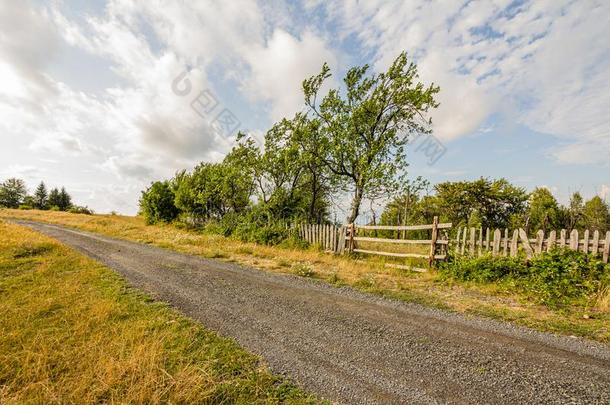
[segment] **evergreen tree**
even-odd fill
[[[66,211],[73,206],[72,205],[71,197],[66,191],[64,187],[62,187],[60,192],[59,193],[59,204],[58,206],[61,211]]]
[[[48,193],[45,184],[41,180],[41,182],[36,189],[34,196],[34,208],[42,210],[47,209],[48,205]]]
[[[53,188],[50,192],[48,198],[48,207],[51,208],[56,209],[60,209],[61,202],[60,193],[58,189],[57,188]]]

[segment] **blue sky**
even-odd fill
[[[318,72],[323,62],[328,62],[334,74],[329,86],[337,87],[348,67],[369,63],[373,71],[383,71],[402,50],[419,65],[421,81],[440,84],[440,107],[432,113],[434,135],[446,148],[446,153],[433,166],[413,146],[409,153],[411,176],[421,175],[433,182],[501,176],[530,190],[537,186],[547,186],[563,202],[573,191],[610,198],[610,3],[603,1],[374,1],[341,1],[261,2],[236,0],[228,2],[200,1],[196,2],[127,0],[99,1],[31,1],[7,0],[0,3],[0,179],[16,176],[24,178],[32,190],[41,179],[51,186],[65,185],[78,202],[102,212],[136,213],[139,193],[151,180],[167,177],[202,160],[218,160],[232,147],[234,131],[213,129],[215,114],[227,108],[240,122],[239,127],[259,139],[274,121],[303,109],[300,82]],[[190,106],[203,91],[212,94],[217,106],[211,113],[199,114]],[[191,89],[187,95],[177,95],[171,88],[176,77],[187,70]]]

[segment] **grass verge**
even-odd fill
[[[276,403],[280,402],[311,403],[316,401],[294,386],[271,374],[257,357],[243,350],[232,340],[220,337],[191,320],[129,288],[123,280],[109,269],[40,234],[26,228],[0,222],[0,403]]]
[[[307,250],[255,245],[216,235],[200,233],[170,225],[160,225],[146,226],[141,218],[111,215],[87,215],[42,211],[0,210],[0,217],[29,219],[43,222],[61,224],[114,237],[150,244],[182,252],[234,262],[272,272],[296,274],[323,280],[336,285],[348,285],[361,290],[410,302],[414,302],[468,314],[482,315],[530,327],[538,330],[585,337],[610,344],[610,313],[603,297],[596,306],[575,305],[558,308],[550,308],[535,301],[531,297],[508,288],[504,284],[465,282],[444,279],[436,272],[418,273],[386,267],[383,258],[355,259],[343,256],[334,256],[312,249]]]

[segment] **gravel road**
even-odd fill
[[[315,281],[288,275],[271,274],[233,264],[202,258],[52,225],[15,221],[48,235],[105,264],[125,277],[130,284],[165,302],[223,335],[235,338],[242,346],[262,356],[274,372],[285,375],[322,398],[346,403],[610,403],[610,347],[583,339],[557,336],[538,332],[495,321],[461,315],[368,295],[346,288],[337,288]]]

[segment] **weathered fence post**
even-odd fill
[[[544,235],[544,231],[542,230],[538,230],[536,238],[535,252],[536,254],[540,254],[541,253],[543,249]]]
[[[354,246],[354,239],[355,227],[353,223],[350,223],[348,227],[349,236],[348,247],[348,252],[351,253],[353,252]]]
[[[589,231],[588,229],[584,231],[584,234],[583,239],[584,237],[583,246],[583,250],[581,250],[585,253],[588,253],[589,249]]]
[[[559,244],[558,243],[559,248],[564,248],[566,245],[566,236],[567,232],[565,229],[561,229],[560,233]]]
[[[533,254],[533,250],[530,244],[527,233],[521,227],[519,230],[519,235],[522,241],[523,247],[525,249],[527,258],[531,258]]]
[[[556,241],[556,231],[554,230],[552,230],[549,235],[549,237],[547,243],[547,252],[552,250],[554,248]]]
[[[579,246],[579,235],[578,230],[574,229],[573,229],[570,234],[569,246],[571,250],[573,250],[577,251]]]
[[[492,252],[493,256],[498,256],[499,252],[500,246],[501,233],[499,229],[495,229],[494,231],[493,242],[493,250]]]
[[[518,252],[518,239],[519,231],[515,229],[513,232],[513,237],[511,243],[511,249],[510,247],[511,252],[510,253],[511,257],[516,257]]]
[[[604,244],[604,252],[603,259],[604,263],[608,263],[608,256],[610,253],[610,231],[607,231],[606,234],[606,241]]]
[[[339,254],[344,254],[345,250],[346,238],[346,227],[342,225],[339,230],[338,250]]]
[[[430,269],[434,264],[436,251],[436,245],[438,237],[438,216],[434,216],[433,220],[432,229],[432,230],[429,259],[429,265]],[[472,234],[474,237],[474,227],[473,230]]]
[[[599,252],[599,231],[597,230],[595,230],[593,234],[592,247],[592,248],[591,252],[595,255],[597,255]]]
[[[472,257],[473,256],[474,258],[475,254],[475,243],[476,229],[473,227],[471,227],[470,230],[470,246],[469,251]]]
[[[464,227],[464,229],[462,237],[462,243],[460,253],[461,254],[463,255],[465,252],[465,248],[467,239],[467,227]]]

